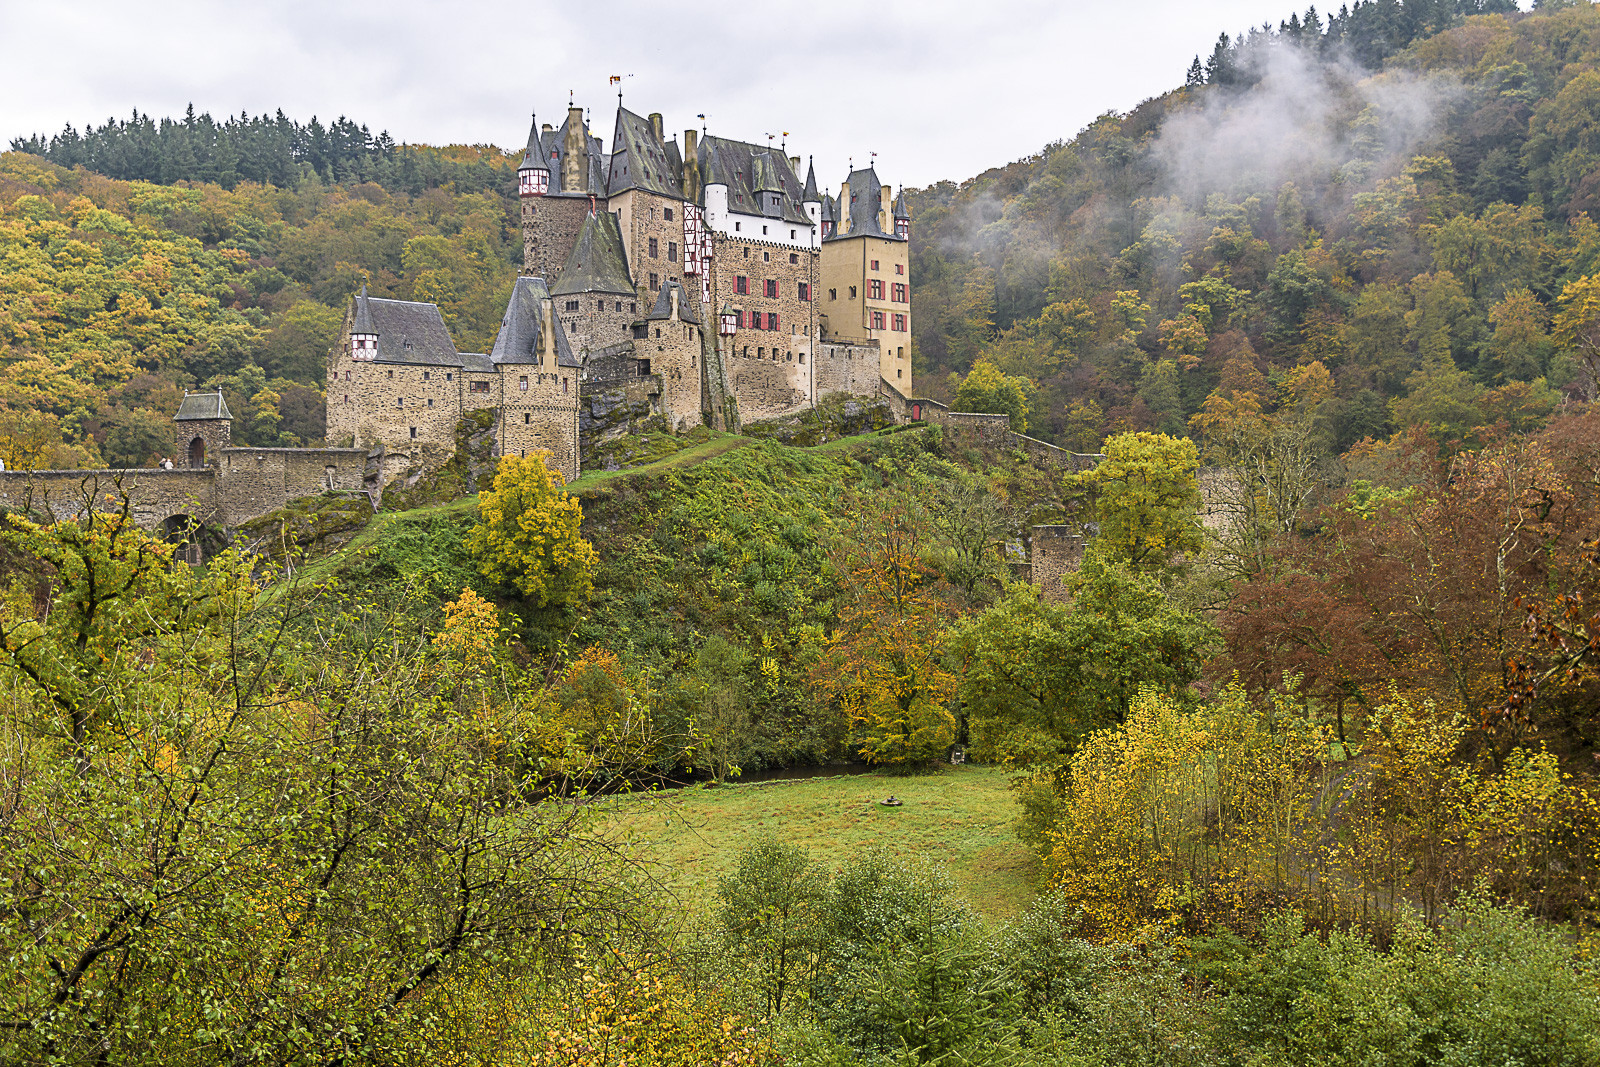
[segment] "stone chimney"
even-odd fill
[[[697,202],[701,195],[701,176],[698,161],[698,131],[689,129],[684,132],[683,160],[684,164],[684,189],[685,197],[692,202]]]
[[[892,188],[888,185],[882,185],[880,204],[878,215],[879,219],[879,228],[887,233],[893,233],[892,212]]]
[[[588,191],[588,175],[589,171],[587,133],[583,119],[582,107],[569,107],[565,140],[562,151],[562,191],[568,193],[581,193]]]
[[[663,117],[661,113],[651,113],[648,117],[649,122],[654,134],[658,141],[664,141],[664,136]]]

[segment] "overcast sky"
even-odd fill
[[[861,166],[873,151],[883,180],[913,186],[966,178],[1070,137],[1101,112],[1123,110],[1181,83],[1192,56],[1207,53],[1219,33],[1286,18],[1298,0],[1057,0],[823,0],[704,5],[704,18],[681,14],[695,2],[490,0],[254,0],[219,3],[196,0],[0,0],[0,134],[5,138],[143,113],[180,116],[188,103],[214,115],[284,111],[294,119],[349,117],[403,141],[435,144],[488,142],[512,149],[525,143],[529,112],[558,126],[571,89],[610,150],[616,98],[607,77],[624,75],[625,106],[638,113],[663,112],[668,132],[699,126],[705,112],[711,133],[760,143],[787,130],[790,155],[816,156],[820,182],[836,188],[851,158]]]

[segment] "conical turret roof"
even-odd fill
[[[540,135],[539,125],[535,113],[531,123],[527,147],[518,168],[520,170],[541,169],[547,171],[551,168]]]
[[[628,268],[625,247],[616,217],[607,211],[593,211],[585,218],[571,253],[556,283],[551,289],[551,295],[567,295],[593,292],[633,294],[634,288]]]
[[[894,202],[892,212],[894,217],[898,219],[908,219],[910,218],[903,187],[903,185],[900,191]]]
[[[368,297],[367,286],[364,281],[362,288],[355,299],[355,314],[352,326],[352,333],[369,334],[376,334]]]
[[[801,199],[803,203],[820,203],[822,199],[815,177],[813,160],[808,156],[808,170]]]

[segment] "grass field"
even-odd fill
[[[605,800],[614,819],[641,841],[644,855],[662,865],[658,875],[692,911],[702,910],[713,901],[718,877],[732,869],[741,850],[768,835],[808,849],[813,859],[835,871],[852,856],[879,848],[897,857],[923,856],[945,864],[958,890],[980,914],[992,919],[1008,917],[1024,909],[1037,890],[1038,864],[1034,854],[1014,837],[1010,825],[1016,811],[1004,771],[967,765],[913,777],[867,774],[677,790]],[[891,794],[905,801],[901,807],[883,807],[877,802]]]

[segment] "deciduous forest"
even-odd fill
[[[1173,90],[1004,168],[909,193],[917,390],[1095,458],[1053,465],[1013,436],[916,423],[841,397],[783,423],[608,441],[605,465],[566,485],[535,457],[493,461],[464,420],[457,457],[381,498],[310,497],[251,523],[201,566],[137,525],[110,476],[83,486],[109,508],[59,523],[24,509],[0,513],[0,1059],[23,1064],[895,1065],[1600,1064],[1600,199],[1600,11],[1590,5],[1371,1],[1220,37]],[[492,148],[400,146],[357,125],[188,114],[19,139],[0,160],[0,455],[9,468],[145,463],[170,448],[170,415],[185,387],[220,386],[249,444],[320,440],[323,361],[351,289],[437,302],[463,350],[488,348],[521,256],[510,156]],[[867,764],[837,795],[875,797],[794,814],[773,771],[834,772]],[[735,849],[669,798],[753,796]],[[1043,525],[1084,548],[1060,589],[1030,583]],[[651,849],[670,836],[709,870],[687,894]],[[807,833],[871,818],[891,830],[884,848]],[[982,840],[982,878],[955,880],[944,841]],[[962,790],[979,773],[1010,792],[972,825]]]

